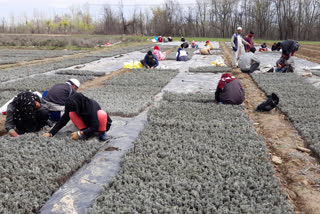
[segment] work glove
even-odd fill
[[[52,137],[52,134],[50,133],[44,133],[42,136],[47,138]]]
[[[238,48],[234,47],[231,49],[236,52],[238,50],[236,49]]]
[[[83,135],[82,135],[80,131],[76,131],[78,132],[73,132],[71,135],[71,139],[74,140],[85,139],[87,138]]]

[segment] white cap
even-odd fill
[[[242,27],[237,27],[237,30],[242,30]]]
[[[77,86],[78,89],[80,86],[80,81],[76,79],[72,78],[73,79],[69,79],[68,82],[72,82],[70,83],[74,85]]]

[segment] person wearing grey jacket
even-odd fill
[[[215,94],[215,99],[217,103],[228,104],[234,105],[238,105],[242,104],[245,98],[244,90],[243,89],[239,81],[239,80],[232,76],[228,73],[226,73],[222,75],[217,87]]]
[[[252,73],[256,70],[257,70],[260,64],[260,62],[256,55],[255,54],[256,49],[255,47],[251,47],[249,50],[249,52],[243,54],[240,59],[240,68],[243,73]]]
[[[80,86],[80,82],[76,79],[69,79],[67,82],[54,85],[43,98],[46,107],[48,108],[51,122],[52,121],[57,121],[60,119],[61,113],[62,112],[64,111],[65,105],[66,100],[75,93]]]

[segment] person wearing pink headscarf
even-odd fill
[[[157,58],[159,61],[165,60],[166,56],[166,52],[161,52],[159,47],[157,46],[154,47],[154,52],[153,53]]]
[[[193,48],[198,48],[198,47],[197,43],[193,40],[191,46]]]
[[[221,77],[221,78],[218,84],[215,94],[215,99],[217,103],[221,102],[223,104],[228,104],[237,105],[242,104],[245,98],[244,91],[239,81],[239,80],[232,76],[228,73],[224,73]]]

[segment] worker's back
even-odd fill
[[[226,84],[220,96],[221,101],[225,104],[231,104],[238,105],[242,103],[243,103],[245,96],[244,97],[244,92],[238,79],[236,79]]]

